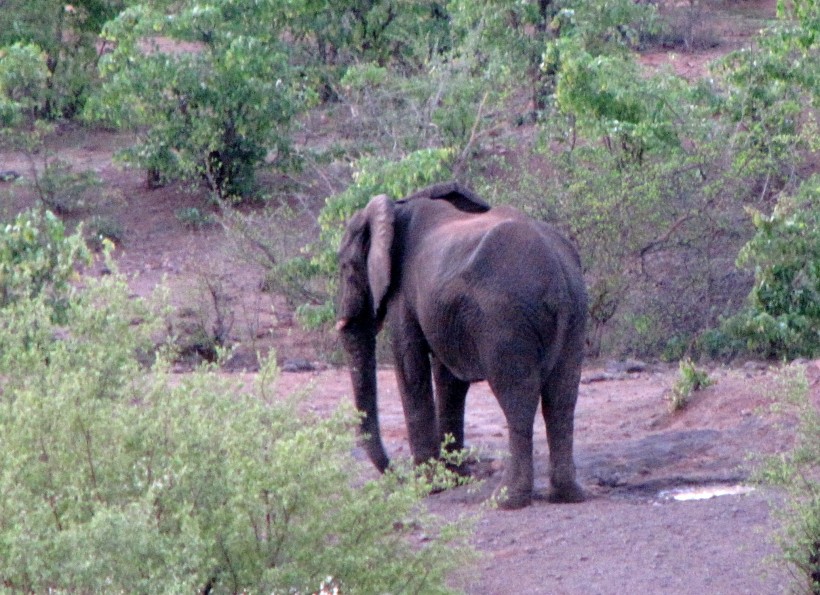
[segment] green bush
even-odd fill
[[[116,218],[103,215],[94,215],[84,224],[85,236],[87,244],[96,251],[103,251],[107,241],[117,245],[121,245],[125,236],[125,230],[122,223]]]
[[[77,0],[70,3],[60,0],[5,0],[0,15],[0,46],[23,44],[38,48],[43,53],[43,66],[46,84],[38,94],[36,116],[49,119],[73,117],[82,110],[88,95],[97,82],[95,72],[100,53],[99,34],[103,24],[124,7],[124,0]]]
[[[191,0],[174,4],[168,14],[152,3],[135,4],[107,23],[103,31],[104,38],[115,45],[115,49],[100,60],[103,88],[89,103],[86,115],[120,127],[138,126],[145,130],[138,145],[120,154],[128,162],[147,169],[156,180],[178,179],[204,181],[220,197],[245,197],[254,189],[256,168],[270,158],[282,170],[294,166],[290,135],[293,117],[313,101],[314,93],[303,85],[297,68],[290,64],[288,44],[282,39],[285,22],[283,11],[276,3],[239,4],[227,1],[195,2]]]
[[[463,562],[466,551],[462,527],[429,518],[419,500],[433,488],[433,479],[392,473],[378,480],[363,481],[361,465],[352,461],[354,415],[342,409],[325,418],[297,415],[294,401],[278,398],[272,390],[276,370],[272,358],[253,386],[244,386],[206,367],[183,377],[172,376],[161,355],[149,370],[141,366],[136,355],[152,352],[162,320],[147,302],[131,299],[125,281],[117,274],[70,284],[60,321],[52,320],[47,291],[35,291],[37,275],[31,273],[32,289],[0,306],[0,430],[0,584],[10,592],[312,592],[330,575],[345,593],[409,592],[444,593],[446,572]],[[34,249],[31,265],[23,251],[0,251],[5,270],[41,270],[39,251]],[[60,243],[59,254],[71,253],[76,235]]]
[[[390,0],[311,0],[311,2],[293,3],[286,9],[284,17],[288,19],[290,32],[304,47],[305,59],[328,74],[333,72],[332,66],[363,62],[370,62],[407,71],[417,71],[423,68],[432,53],[448,49],[450,19],[444,2],[424,0],[405,0],[400,3]]]
[[[697,368],[690,359],[684,359],[679,362],[679,376],[669,395],[669,402],[670,410],[674,412],[684,409],[688,404],[695,392],[711,386],[713,382],[709,377],[707,372]]]
[[[738,255],[738,265],[754,271],[755,281],[745,309],[736,315],[725,320],[719,329],[709,334],[702,340],[705,350],[714,350],[718,354],[749,353],[763,357],[813,357],[820,353],[820,177],[815,176],[804,183],[794,195],[782,195],[771,214],[767,215],[755,210],[751,211],[756,233]]]
[[[728,87],[722,112],[739,124],[733,140],[738,146],[735,165],[747,179],[755,177],[765,182],[766,187],[795,177],[807,149],[818,150],[817,122],[813,116],[820,105],[820,81],[814,64],[820,56],[820,9],[815,0],[796,0],[792,2],[777,2],[779,19],[760,35],[754,46],[729,54],[720,64],[718,70],[723,72]]]
[[[24,126],[0,128],[0,143],[23,154],[27,162],[27,171],[16,183],[29,188],[42,206],[62,216],[73,216],[102,210],[116,203],[122,197],[117,190],[104,189],[102,180],[95,170],[76,170],[69,161],[59,158],[53,150],[49,149],[49,144],[59,132],[55,123],[42,119],[36,119]]]
[[[77,214],[93,206],[98,202],[99,188],[103,183],[97,173],[91,170],[75,171],[70,163],[61,159],[45,157],[42,170],[38,172],[32,184],[37,192],[40,199],[46,207],[61,215]]]
[[[45,107],[48,73],[46,65],[47,56],[35,45],[18,42],[6,47],[0,47],[0,125],[12,126],[27,120],[32,121]]]
[[[820,593],[820,483],[817,472],[820,468],[820,413],[810,398],[810,388],[804,366],[794,364],[784,369],[774,390],[778,400],[776,407],[797,417],[798,424],[794,448],[788,452],[768,458],[758,473],[758,478],[765,483],[785,488],[787,495],[786,507],[776,506],[778,516],[785,522],[778,539],[783,551],[783,559],[799,581],[794,592]]]
[[[601,138],[608,151],[616,155],[621,165],[634,162],[641,163],[646,153],[654,149],[678,149],[680,145],[678,115],[675,98],[683,96],[687,91],[679,78],[658,76],[648,77],[641,76],[639,66],[633,57],[615,54],[608,56],[594,55],[582,48],[575,39],[567,39],[555,44],[552,49],[558,56],[558,79],[555,96],[557,107],[563,115],[567,116],[578,131],[592,138]]]
[[[197,207],[185,207],[175,210],[175,216],[180,223],[190,230],[201,230],[206,228],[215,226],[217,222],[213,215]]]
[[[43,298],[46,304],[58,310],[64,306],[71,292],[71,282],[77,265],[89,262],[90,256],[80,234],[67,235],[64,224],[50,211],[34,210],[21,213],[12,221],[0,226],[0,308],[5,308],[17,302]]]

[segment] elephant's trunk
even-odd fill
[[[350,371],[356,407],[363,415],[360,427],[363,445],[370,459],[380,472],[384,472],[390,463],[381,439],[378,419],[377,396],[376,361],[375,353],[376,333],[372,322],[347,321],[340,330],[343,345],[350,359]]]

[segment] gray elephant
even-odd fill
[[[491,207],[459,183],[436,184],[396,203],[384,195],[376,196],[350,219],[339,251],[340,281],[337,327],[349,358],[356,406],[364,415],[360,430],[365,448],[374,465],[382,472],[390,465],[380,435],[377,407],[375,339],[385,319],[392,330],[396,370],[413,458],[417,464],[438,456],[444,435],[455,437],[453,448],[463,448],[465,399],[470,383],[487,380],[501,407],[508,425],[510,458],[500,487],[506,487],[505,508],[520,508],[531,503],[533,486],[532,435],[539,398],[542,405],[550,453],[551,502],[580,502],[585,496],[576,481],[573,454],[573,422],[583,355],[587,299],[579,258],[571,243],[548,225],[529,219],[511,207]]]

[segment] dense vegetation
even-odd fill
[[[401,196],[429,182],[458,176],[495,203],[512,203],[563,228],[580,246],[591,295],[590,352],[659,356],[810,355],[818,351],[818,316],[800,304],[818,301],[817,266],[782,273],[790,266],[759,250],[790,245],[786,260],[815,262],[816,217],[804,220],[801,228],[763,222],[781,201],[792,204],[794,196],[816,206],[817,178],[812,178],[816,145],[818,7],[809,0],[785,3],[755,42],[714,63],[709,78],[688,81],[666,70],[646,71],[638,60],[639,50],[661,44],[697,47],[701,12],[622,0],[514,2],[351,0],[345,2],[139,1],[88,0],[71,4],[42,0],[14,3],[0,18],[0,118],[7,140],[22,143],[11,131],[29,128],[28,143],[43,136],[43,123],[69,118],[137,130],[137,142],[119,157],[145,170],[149,185],[184,180],[205,190],[236,228],[251,238],[271,266],[270,285],[290,295],[306,323],[317,325],[331,319],[336,245],[344,219],[376,191]],[[259,182],[258,172],[273,169],[309,185],[312,177],[328,180],[325,207],[317,217],[322,234],[287,249],[265,237],[282,235],[288,216],[276,196],[300,191]],[[263,203],[251,218],[230,210],[238,201]],[[45,181],[78,182],[56,163]],[[799,235],[803,242],[760,240],[764,233]],[[772,300],[763,295],[792,292],[796,279],[801,297]],[[298,130],[305,131],[319,142],[296,142]],[[329,167],[348,163],[350,175]],[[701,32],[703,44],[719,43]]]
[[[591,297],[589,349],[592,354],[632,354],[667,358],[755,356],[785,358],[820,355],[820,177],[817,170],[820,37],[820,5],[813,0],[778,2],[778,18],[762,24],[754,41],[714,63],[707,77],[695,80],[641,66],[640,51],[666,44],[683,51],[721,41],[700,32],[700,1],[686,8],[625,0],[404,0],[153,0],[6,0],[0,13],[0,141],[31,156],[33,189],[43,204],[61,216],[87,212],[93,235],[118,239],[117,226],[99,218],[106,201],[118,199],[91,172],[78,172],[43,149],[49,134],[63,122],[134,130],[136,142],[117,157],[145,171],[148,185],[186,184],[217,206],[224,222],[258,249],[269,267],[268,285],[288,295],[305,323],[319,326],[332,319],[336,249],[345,219],[377,192],[400,197],[427,183],[457,177],[494,203],[510,203],[561,228],[579,245]],[[148,317],[144,304],[128,303],[117,279],[69,284],[73,264],[85,258],[84,246],[53,217],[22,216],[8,223],[0,248],[3,434],[0,557],[4,588],[94,590],[116,575],[124,591],[171,570],[158,561],[177,562],[179,589],[203,588],[212,577],[240,590],[250,585],[314,588],[327,566],[290,571],[253,551],[247,538],[270,512],[255,468],[277,448],[301,448],[287,413],[271,412],[263,395],[222,400],[199,375],[185,386],[169,388],[160,366],[146,376],[132,355],[146,338],[125,321]],[[293,203],[282,196],[315,192],[315,179],[324,183],[316,235],[287,242]],[[214,416],[234,416],[261,432],[208,432]],[[225,502],[245,511],[245,526],[221,525]],[[343,499],[347,483],[331,465],[312,480],[319,487],[329,476]],[[344,420],[319,427],[334,454]],[[817,559],[816,515],[806,540],[809,562]],[[344,523],[364,522],[340,504],[328,502]],[[121,544],[109,528],[121,525],[140,538]],[[224,451],[237,455],[220,461],[227,481],[208,467]],[[78,543],[89,544],[87,560],[70,559]],[[94,449],[106,444],[116,455],[99,461]],[[162,425],[167,419],[190,420],[191,428]],[[121,547],[130,557],[126,562],[105,555]],[[286,175],[291,184],[271,183],[270,171]],[[199,452],[190,470],[178,458]],[[43,394],[52,395],[54,408],[44,410]],[[328,511],[299,512],[301,519]],[[14,424],[23,413],[32,423]]]
[[[24,212],[0,232],[0,376],[3,382],[0,409],[0,588],[5,592],[124,592],[157,593],[230,592],[313,593],[326,580],[347,593],[408,592],[446,593],[446,573],[466,560],[465,526],[430,518],[419,501],[434,488],[451,481],[442,469],[420,474],[391,473],[377,481],[361,481],[361,467],[351,456],[355,415],[343,409],[327,419],[297,415],[295,399],[276,394],[273,357],[251,387],[220,376],[216,367],[203,368],[181,380],[173,377],[157,337],[163,326],[160,304],[131,298],[125,280],[115,273],[102,278],[76,277],[74,269],[89,257],[80,234],[66,235],[63,223],[46,211]]]

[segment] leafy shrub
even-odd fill
[[[424,67],[433,52],[449,49],[449,15],[443,3],[424,0],[406,0],[397,5],[393,0],[317,0],[297,9],[288,11],[289,27],[292,35],[305,44],[306,59],[325,67],[362,62],[369,62],[408,71],[416,71]]]
[[[456,525],[431,520],[419,500],[437,484],[424,477],[391,475],[372,481],[361,480],[361,467],[351,459],[354,416],[341,410],[324,419],[297,415],[294,402],[278,399],[270,388],[276,374],[272,358],[253,387],[243,386],[206,367],[182,378],[172,377],[162,356],[150,369],[143,368],[135,356],[153,348],[162,320],[146,301],[130,299],[126,282],[117,274],[69,285],[62,318],[53,322],[50,303],[37,274],[23,272],[42,270],[43,249],[37,241],[22,239],[22,252],[9,240],[0,255],[5,272],[19,270],[20,298],[0,304],[0,433],[3,437],[0,463],[0,582],[5,590],[25,592],[312,592],[329,574],[345,592],[450,592],[444,581],[446,572],[463,561],[464,532]],[[78,236],[56,240],[58,255],[73,255]],[[64,278],[70,258],[61,258],[51,268]]]
[[[23,153],[27,161],[27,173],[16,182],[30,188],[42,206],[60,215],[74,215],[100,210],[115,203],[121,196],[117,190],[104,189],[101,177],[93,170],[76,170],[71,163],[56,156],[54,151],[48,148],[49,139],[53,137],[57,127],[55,123],[45,120],[34,120],[30,126],[4,129],[0,128],[0,140],[13,149]]]
[[[659,26],[656,7],[650,4],[635,3],[628,0],[595,0],[588,2],[581,0],[564,0],[558,3],[561,8],[556,14],[551,26],[557,30],[561,37],[577,39],[585,50],[592,54],[601,56],[622,53],[637,48],[641,38],[657,30]]]
[[[37,47],[44,54],[43,68],[47,83],[39,95],[37,106],[37,116],[47,118],[72,118],[81,111],[89,93],[96,83],[95,71],[100,50],[98,35],[104,23],[123,7],[123,0],[77,0],[69,4],[60,0],[5,0],[0,15],[0,45],[23,44]]]
[[[686,52],[710,49],[721,45],[723,40],[712,18],[712,14],[707,12],[705,3],[694,1],[686,3],[679,3],[674,6],[666,5],[657,28],[641,36],[642,45],[648,45],[661,46],[665,48],[679,48]]]
[[[555,45],[552,51],[558,54],[558,80],[555,96],[558,109],[571,119],[572,123],[593,138],[600,137],[609,151],[618,156],[619,163],[642,162],[645,153],[657,147],[679,147],[677,115],[676,110],[667,102],[669,97],[680,94],[683,90],[680,79],[656,76],[645,78],[639,74],[639,68],[635,58],[617,55],[597,57],[578,46],[576,40],[570,39]]]
[[[797,0],[777,3],[779,18],[758,38],[756,46],[729,54],[717,69],[724,73],[729,91],[722,109],[726,115],[740,124],[734,138],[739,147],[735,164],[747,177],[757,176],[768,184],[794,178],[806,148],[817,151],[817,128],[814,114],[820,100],[820,84],[814,64],[820,55],[820,20],[817,3],[813,0]]]
[[[820,177],[815,176],[804,183],[794,195],[782,195],[771,214],[767,215],[755,210],[751,211],[756,233],[738,255],[738,265],[754,271],[755,280],[746,309],[725,321],[719,329],[703,338],[704,348],[724,353],[745,352],[764,357],[813,357],[820,352]]]
[[[125,230],[121,222],[117,218],[101,215],[95,215],[85,222],[84,228],[86,241],[94,250],[101,251],[105,247],[106,240],[116,244],[122,244],[125,234]]]
[[[41,297],[53,308],[62,308],[71,292],[71,281],[77,265],[89,262],[90,256],[80,234],[67,235],[64,224],[51,211],[34,210],[21,213],[12,221],[0,227],[0,309],[18,302]]]
[[[712,381],[709,377],[706,371],[698,369],[690,359],[684,359],[679,362],[679,377],[671,391],[669,398],[669,402],[670,410],[674,412],[684,409],[689,402],[694,392],[704,389],[711,385]]]
[[[245,196],[254,188],[255,170],[270,156],[282,170],[293,165],[289,130],[294,116],[313,100],[313,93],[301,84],[298,71],[289,63],[288,46],[279,39],[285,24],[282,8],[272,3],[253,3],[240,9],[233,2],[187,2],[175,3],[169,15],[150,3],[136,4],[105,25],[103,36],[117,46],[99,62],[103,80],[102,90],[89,104],[86,115],[120,126],[143,126],[145,131],[140,143],[120,155],[129,163],[148,169],[155,179],[204,180],[219,197]],[[165,37],[164,45],[159,45],[158,36]]]
[[[11,126],[18,124],[23,120],[33,120],[44,108],[48,75],[46,64],[46,55],[36,45],[17,42],[10,46],[0,48],[0,124]]]
[[[796,415],[798,422],[795,444],[791,451],[768,458],[757,477],[765,483],[784,487],[788,495],[786,507],[778,507],[778,516],[786,522],[778,539],[782,548],[784,562],[794,571],[793,576],[800,579],[794,592],[820,593],[820,483],[817,472],[820,467],[820,411],[812,404],[805,366],[793,364],[784,370],[774,391],[778,397],[777,407]]]
[[[46,207],[61,215],[76,214],[94,205],[99,194],[97,189],[103,184],[100,178],[95,172],[88,170],[76,172],[72,165],[61,159],[45,157],[42,170],[36,173],[33,185],[37,192],[40,199]]]
[[[193,230],[201,230],[215,225],[216,221],[213,216],[197,207],[184,207],[176,210],[175,215],[177,219],[181,223],[187,228]]]

